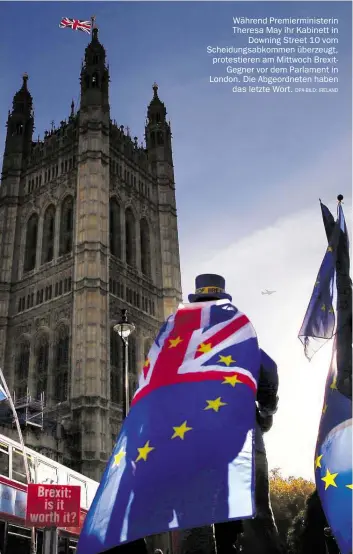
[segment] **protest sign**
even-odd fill
[[[67,485],[51,485],[29,484],[28,489],[26,517],[26,523],[31,526],[42,527],[74,527],[78,525],[80,520],[80,494],[81,490],[79,486]]]

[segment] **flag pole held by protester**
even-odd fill
[[[351,554],[352,550],[352,384],[352,284],[349,273],[350,267],[348,233],[342,207],[343,196],[339,195],[336,221],[327,207],[320,201],[323,220],[328,242],[328,246],[316,280],[314,288],[299,336],[304,345],[305,355],[310,359],[322,344],[333,338],[332,358],[326,383],[324,400],[315,453],[315,480],[321,503],[333,535],[342,554]]]

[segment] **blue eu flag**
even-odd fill
[[[111,548],[148,536],[173,530],[193,528],[231,520],[250,518],[254,516],[254,453],[255,403],[260,367],[260,352],[255,332],[249,320],[226,300],[215,302],[198,303],[182,306],[164,325],[150,351],[140,376],[139,387],[134,396],[129,414],[125,420],[97,492],[84,523],[76,554],[97,554]]]
[[[337,222],[332,231],[326,251],[317,276],[312,294],[304,319],[302,326],[299,332],[299,338],[303,344],[306,357],[309,359],[321,348],[325,342],[333,337],[335,329],[336,319],[334,306],[335,296],[335,282],[337,251],[340,233],[340,228]],[[323,218],[325,223],[324,213],[329,210],[326,206],[322,205]]]
[[[332,358],[326,384],[324,404],[318,435],[315,457],[315,476],[317,488],[323,509],[339,548],[342,554],[351,554],[352,548],[352,406],[351,396],[352,368],[352,290],[349,272],[349,246],[347,229],[341,204],[339,203],[336,222],[326,206],[321,205],[324,224],[329,243],[330,257],[328,262],[325,254],[327,272],[321,273],[326,276],[326,298],[330,298],[332,309],[334,292],[337,296],[336,311],[337,321],[327,325],[325,340],[334,335]],[[304,338],[304,347],[309,348],[309,338],[316,338],[318,326],[313,306],[315,302],[312,297],[299,338]]]
[[[352,402],[337,389],[337,360],[338,334],[334,338],[334,344],[331,364],[327,380],[324,403],[318,436],[315,459],[315,475],[316,485],[324,512],[340,550],[341,554],[351,554],[352,550],[352,491],[353,487],[352,474]]]

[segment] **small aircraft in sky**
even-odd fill
[[[260,294],[265,295],[270,295],[274,293],[276,293],[276,291],[274,290],[271,291],[271,290],[264,289],[266,290],[260,292],[262,293]]]

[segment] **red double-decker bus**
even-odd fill
[[[27,482],[22,450],[20,444],[5,436],[0,434],[0,554],[30,554],[31,529],[25,526],[25,520],[27,496]],[[79,485],[81,489],[81,519],[79,528],[58,529],[59,541],[58,554],[74,554],[84,518],[98,488],[98,483],[30,449],[26,449],[32,482],[40,484]],[[37,554],[43,554],[43,529],[37,529]]]

